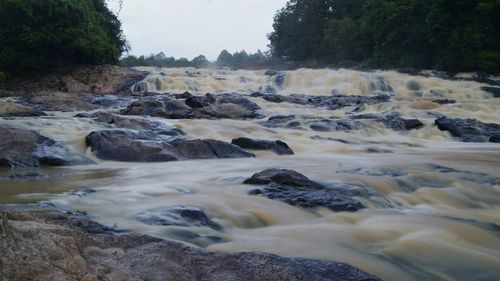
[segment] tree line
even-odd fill
[[[299,61],[307,61],[313,64],[341,66],[349,67],[353,66],[375,68],[407,68],[436,69],[450,71],[471,71],[478,70],[498,73],[500,69],[500,0],[291,0],[275,16],[273,26],[274,30],[269,36],[271,50],[273,55]]]
[[[177,59],[173,57],[168,57],[162,52],[156,54],[152,54],[148,56],[140,56],[128,55],[120,60],[120,65],[125,66],[146,66],[169,67],[192,67],[201,68],[206,67],[210,68],[215,67],[242,68],[257,68],[271,65],[275,61],[269,52],[263,52],[259,50],[255,53],[248,53],[244,50],[235,52],[231,54],[228,50],[222,50],[216,61],[209,61],[204,55],[200,55],[191,60],[184,58]]]

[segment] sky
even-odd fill
[[[267,50],[269,42],[266,35],[272,31],[273,17],[277,10],[285,6],[287,0],[123,0],[123,6],[119,15],[125,35],[132,48],[130,54],[137,55],[147,55],[163,51],[167,56],[193,58],[200,54],[204,55],[210,60],[215,60],[220,52],[225,49],[231,52],[245,50],[251,53],[256,52],[259,48],[263,51]],[[109,0],[112,10],[117,11],[117,0]]]

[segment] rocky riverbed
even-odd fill
[[[495,280],[500,277],[499,214],[500,198],[500,101],[498,97],[499,78],[463,74],[452,76],[430,72],[406,74],[397,72],[340,70],[250,71],[143,68],[131,69],[107,66],[80,68],[67,75],[52,75],[12,85],[0,91],[0,229],[0,272],[6,280],[377,280]]]

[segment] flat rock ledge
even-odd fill
[[[292,170],[270,168],[255,174],[250,178],[244,181],[245,184],[258,185],[266,185],[262,188],[249,191],[250,195],[261,195],[271,199],[280,201],[291,205],[309,209],[310,208],[324,207],[334,211],[345,211],[352,212],[364,208],[361,203],[342,192],[343,186],[329,187],[313,181],[301,174]]]
[[[239,253],[233,254],[208,252],[204,250],[190,247],[182,244],[144,235],[128,234],[117,235],[112,233],[105,227],[98,231],[100,224],[90,223],[83,218],[76,218],[66,214],[47,214],[25,213],[2,209],[0,213],[0,276],[5,280],[83,280],[87,281],[108,280],[149,280],[153,281],[160,280],[318,280],[351,281],[375,281],[381,279],[346,264],[329,261],[298,258],[286,258],[264,253]],[[88,232],[89,225],[94,235]]]

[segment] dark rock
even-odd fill
[[[231,143],[245,149],[262,150],[269,150],[274,152],[280,155],[293,155],[294,153],[292,149],[284,142],[280,140],[276,141],[261,140],[246,138],[236,138],[238,139],[233,139]]]
[[[264,75],[269,76],[276,76],[279,72],[275,70],[266,70],[264,74]]]
[[[493,95],[494,98],[500,98],[500,87],[483,86],[482,85],[481,90],[489,93]]]
[[[198,96],[192,96],[187,98],[186,97],[185,104],[192,108],[202,108],[208,106],[210,106],[213,102],[212,100],[208,100],[204,97]]]
[[[240,106],[248,110],[255,111],[261,109],[256,103],[247,98],[240,95],[236,93],[226,93],[217,96],[216,102],[223,104],[235,104]]]
[[[437,119],[436,118],[435,123],[441,131],[447,131],[453,136],[459,139],[464,142],[497,142],[500,135],[500,125],[493,123],[483,123],[474,119],[453,119],[445,117],[441,117]]]
[[[2,259],[2,277],[7,280],[129,280],[133,281],[146,280],[156,281],[163,280],[205,280],[209,281],[222,280],[320,280],[343,281],[377,281],[381,279],[346,264],[330,261],[299,258],[287,258],[261,253],[214,253],[182,244],[145,235],[129,234],[116,235],[102,227],[81,223],[80,226],[67,215],[62,214],[53,216],[42,214],[0,211],[0,232],[2,236],[2,246],[0,252]],[[101,233],[96,235],[90,233]]]
[[[187,206],[175,206],[170,208],[160,210],[156,210],[141,212],[136,216],[138,220],[146,224],[155,225],[173,226],[200,227],[209,227],[215,230],[221,230],[222,228],[217,224],[210,220],[203,210],[199,208]]]
[[[282,88],[284,84],[286,76],[286,74],[281,72],[276,75],[275,76],[275,82],[278,87]]]
[[[347,196],[343,195],[336,190],[327,187],[321,184],[312,181],[303,175],[293,170],[275,169],[268,169],[255,174],[250,178],[244,181],[245,184],[262,185],[267,185],[267,187],[250,191],[251,195],[261,195],[272,199],[281,201],[291,205],[298,206],[305,208],[325,207],[335,211],[356,211],[364,207],[361,203]]]
[[[283,128],[305,130],[310,129],[316,131],[322,132],[331,131],[347,131],[358,130],[367,128],[367,126],[361,122],[357,120],[343,119],[337,118],[333,118],[310,116],[299,116],[292,115],[288,116],[274,116],[270,117],[267,121],[261,123],[263,126],[271,128]]]
[[[86,141],[98,158],[105,160],[127,161],[138,162],[161,162],[182,160],[195,159],[230,158],[247,157],[254,157],[254,155],[245,151],[234,145],[225,142],[213,140],[198,140],[172,139],[155,133],[151,131],[113,130],[105,130],[93,132],[87,136]]]
[[[331,110],[335,110],[350,106],[358,106],[364,104],[374,104],[386,102],[390,100],[390,97],[388,95],[382,94],[371,96],[340,95],[324,96],[296,95],[284,96],[276,94],[265,94],[257,92],[250,95],[253,97],[260,97],[267,101],[275,103],[280,103],[284,102],[302,105],[310,105],[316,107],[325,107]]]
[[[69,195],[75,195],[73,196],[83,197],[93,193],[94,193],[98,192],[94,189],[90,188],[79,188],[81,189],[71,190],[73,191],[69,192]]]
[[[102,96],[97,96],[91,99],[90,103],[98,106],[104,108],[125,108],[129,106],[134,100],[134,99],[126,97],[121,97],[114,95],[100,95]]]
[[[386,177],[399,177],[403,176],[408,175],[408,173],[404,171],[400,170],[388,169],[374,169],[356,168],[358,169],[345,170],[337,171],[337,173],[345,173],[352,174],[369,176]]]
[[[65,148],[63,144],[54,140],[41,135],[34,131],[19,129],[0,127],[0,166],[15,167],[36,167],[44,165],[53,166],[60,166],[69,164],[68,156]]]
[[[372,120],[383,123],[386,127],[397,131],[417,129],[421,129],[424,125],[422,122],[416,119],[405,119],[401,117],[399,113],[393,111],[392,113],[380,115],[373,114],[359,115],[353,116],[350,118],[357,120]]]
[[[394,151],[389,149],[378,148],[374,147],[371,147],[367,149],[367,152],[370,153],[394,153]]]
[[[434,100],[431,102],[437,103],[442,105],[449,104],[456,104],[457,102],[456,100],[450,99],[437,99],[439,100]]]

